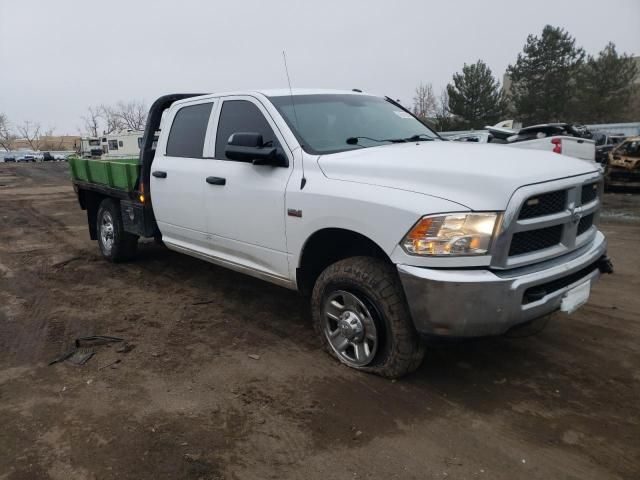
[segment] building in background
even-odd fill
[[[41,136],[30,141],[24,138],[18,138],[12,141],[10,145],[10,150],[23,150],[46,151],[78,151],[80,147],[81,136],[76,136],[64,135],[58,136],[52,135],[54,136]]]

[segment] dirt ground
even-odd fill
[[[517,339],[502,338],[431,346],[420,371],[396,383],[343,368],[317,348],[305,301],[292,292],[166,250],[152,243],[142,244],[137,262],[114,266],[102,260],[97,245],[88,238],[85,213],[79,209],[69,182],[66,164],[0,165],[0,479],[370,479],[638,479],[640,471],[640,194],[607,193],[600,227],[607,233],[617,273],[603,278],[593,290],[590,302],[572,316],[556,316],[541,335]],[[127,353],[118,353],[115,346],[102,346],[85,366],[47,365],[78,337],[97,334],[123,336],[134,348]]]

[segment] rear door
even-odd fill
[[[170,245],[202,251],[208,248],[205,205],[203,196],[205,184],[203,179],[206,175],[208,161],[202,157],[207,138],[212,113],[215,109],[215,100],[207,100],[182,104],[170,113],[167,123],[163,128],[170,130],[165,143],[158,146],[151,169],[150,188],[151,199],[155,216],[164,241]]]
[[[249,96],[236,96],[220,99],[219,117],[215,125],[215,144],[211,138],[213,157],[207,161],[205,177],[214,177],[219,182],[205,184],[205,200],[211,246],[214,255],[230,265],[247,272],[269,277],[275,281],[289,278],[289,269],[286,251],[285,218],[285,192],[293,167],[293,158],[270,114],[256,98]],[[270,142],[289,158],[289,167],[277,167],[230,160],[225,156],[225,147],[231,134],[239,132],[253,132],[262,134],[264,143]]]

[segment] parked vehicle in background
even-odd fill
[[[101,139],[98,137],[82,137],[80,144],[80,156],[84,158],[100,158],[103,153],[101,145]]]
[[[596,226],[601,203],[602,177],[596,164],[566,157],[562,162],[549,153],[487,145],[481,147],[443,140],[396,101],[359,92],[316,90],[277,90],[208,95],[173,94],[159,98],[151,108],[139,158],[102,160],[70,159],[70,171],[81,209],[86,209],[90,239],[97,240],[102,256],[114,263],[134,258],[140,237],[159,238],[169,248],[309,295],[314,326],[321,345],[335,358],[353,368],[393,378],[404,375],[420,366],[425,349],[421,336],[472,337],[502,334],[559,310],[570,314],[587,302],[592,285],[603,272],[611,272],[606,239]],[[154,140],[162,118],[163,123],[156,148]]]
[[[16,161],[16,157],[12,155],[9,155],[4,157],[4,162],[11,162],[15,163]]]
[[[489,137],[489,132],[480,131],[479,132],[467,133],[456,135],[451,135],[446,137],[447,140],[460,142],[479,143],[488,143]]]
[[[53,155],[49,152],[43,152],[42,162],[43,161],[55,161],[55,159]]]
[[[103,154],[102,158],[125,158],[138,156],[140,152],[140,148],[144,133],[143,131],[136,131],[130,130],[126,132],[114,133],[106,135],[101,138],[101,145]]]
[[[619,134],[612,135],[605,132],[592,132],[592,138],[595,143],[596,152],[595,157],[595,161],[603,165],[607,163],[609,153],[613,148],[621,143],[625,140],[626,136]]]
[[[54,160],[59,161],[67,161],[67,158],[71,155],[68,153],[54,153],[53,156]]]
[[[16,161],[19,163],[35,163],[36,161],[36,157],[34,153],[28,153],[24,152],[26,153],[21,153],[16,156]]]
[[[521,148],[548,151],[593,162],[595,162],[595,143],[591,138],[591,134],[584,125],[561,123],[528,126],[517,131],[502,127],[486,127],[490,134],[489,143],[500,144]]]
[[[609,158],[605,170],[605,185],[608,187],[640,187],[640,136],[628,138],[609,152]]]

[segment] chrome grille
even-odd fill
[[[509,268],[531,264],[562,255],[577,249],[592,241],[596,231],[594,226],[599,211],[602,186],[602,177],[598,172],[576,177],[523,187],[515,192],[504,214],[500,233],[492,247],[492,268]]]

